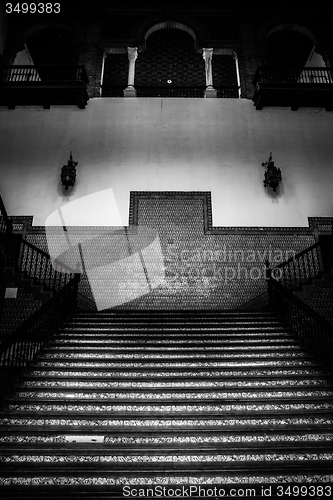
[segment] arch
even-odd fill
[[[73,41],[73,36],[71,32],[57,27],[53,27],[51,28],[46,28],[36,31],[29,36],[26,43],[33,60],[36,65],[45,64],[56,64],[60,65],[67,64],[77,65],[78,55],[75,49]]]
[[[141,21],[134,29],[131,35],[131,42],[132,46],[137,46],[140,52],[145,50],[145,44],[148,37],[154,32],[160,29],[174,28],[182,30],[190,34],[194,41],[195,47],[200,46],[200,47],[204,46],[204,40],[209,39],[209,34],[206,28],[199,22],[195,19],[188,18],[184,16],[177,15],[177,19],[167,18],[164,16],[155,16]]]
[[[296,24],[292,25],[285,23],[286,24],[281,24],[276,26],[269,31],[266,35],[266,39],[267,38],[273,33],[279,31],[295,31],[300,33],[306,36],[312,41],[314,46],[318,46],[319,44],[317,37],[314,34],[311,30],[303,26]]]
[[[187,32],[194,40],[196,43],[196,36],[194,32],[191,28],[184,24],[176,21],[164,21],[159,23],[158,23],[148,29],[145,35],[145,40],[153,33],[159,30],[164,29],[178,29]]]
[[[85,40],[83,32],[79,25],[71,20],[68,22],[61,19],[53,19],[51,20],[38,22],[28,27],[23,31],[14,33],[10,40],[8,41],[7,52],[7,59],[9,64],[12,64],[18,52],[24,48],[29,38],[30,37],[39,31],[46,29],[59,29],[68,32],[72,37],[74,49],[78,55],[83,49],[85,45]]]
[[[309,58],[314,46],[313,41],[305,34],[297,30],[272,30],[267,37],[265,51],[263,54],[263,65],[266,67],[282,67],[291,68],[304,67]]]
[[[323,34],[319,29],[318,26],[314,26],[306,25],[300,22],[285,22],[280,18],[271,18],[264,22],[257,31],[256,40],[258,51],[258,55],[262,58],[267,48],[267,40],[270,34],[280,31],[294,31],[307,36],[312,42],[316,52],[320,54],[323,58],[327,67],[330,67],[329,52],[327,49],[327,43]],[[258,61],[258,65],[262,65],[262,61]]]

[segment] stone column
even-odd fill
[[[128,82],[127,88],[124,91],[124,97],[136,97],[136,91],[134,87],[135,67],[135,62],[138,55],[136,47],[127,47],[128,57],[129,61]]]
[[[214,98],[218,97],[217,96],[217,92],[213,87],[212,64],[213,48],[203,48],[203,58],[205,62],[206,86],[205,97]]]
[[[237,54],[234,50],[232,55],[235,61],[236,70],[237,80],[237,84],[239,88],[238,91],[238,96],[240,99],[241,95],[240,77],[239,72],[238,59]]]
[[[105,50],[103,54],[102,65],[101,78],[100,93],[100,97],[103,97],[103,92],[102,88],[104,76],[104,72],[105,62],[107,56],[107,52]]]

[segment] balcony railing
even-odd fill
[[[324,107],[328,112],[333,110],[333,68],[324,68],[310,67],[308,68],[258,68],[254,77],[255,90],[253,100],[257,110],[261,110],[265,106],[286,106],[296,111],[299,107]]]
[[[137,97],[160,97],[167,98],[171,97],[182,98],[204,98],[206,86],[169,86],[135,86]],[[214,87],[217,92],[217,98],[239,98],[239,87],[235,86],[228,87]],[[124,87],[118,86],[110,86],[102,85],[102,97],[124,97]]]
[[[16,65],[2,67],[0,86],[0,105],[7,105],[10,109],[14,109],[18,105],[42,105],[47,109],[54,104],[76,104],[83,110],[88,100],[87,88],[88,78],[84,66],[54,66],[40,65],[36,66],[28,65]]]

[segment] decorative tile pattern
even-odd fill
[[[155,404],[148,405],[138,403],[134,405],[126,404],[122,405],[118,404],[62,404],[64,403],[54,404],[48,403],[42,404],[34,403],[28,404],[24,403],[20,404],[9,404],[8,409],[16,411],[29,411],[37,412],[41,411],[62,412],[93,412],[97,413],[106,412],[159,412],[168,413],[191,412],[226,412],[235,411],[240,412],[249,411],[258,412],[271,411],[332,410],[333,408],[333,403],[329,402],[317,403],[301,403],[252,404],[227,404],[221,405],[212,403],[203,405],[195,404],[170,404],[164,403],[159,405]]]
[[[221,485],[225,484],[229,485],[250,484],[250,483],[259,485],[264,484],[275,484],[279,483],[288,484],[292,483],[301,484],[307,483],[317,485],[322,485],[333,481],[333,475],[329,474],[297,474],[282,474],[255,475],[219,475],[211,476],[207,475],[203,476],[153,476],[149,475],[136,477],[130,476],[101,477],[95,476],[84,477],[60,476],[43,476],[27,478],[19,476],[0,478],[0,484],[5,485],[30,485],[35,486],[56,485],[96,485],[115,486],[132,485],[134,486],[153,485]]]
[[[191,35],[181,30],[175,29],[168,30],[164,29],[153,32],[147,39],[145,50],[140,53],[136,61],[135,76],[135,87],[146,86],[148,87],[161,86],[171,87],[176,86],[194,86],[205,87],[205,65],[201,54],[195,50],[194,41]]]
[[[242,357],[243,359],[250,358],[260,355],[260,358],[281,358],[285,359],[294,358],[303,358],[307,356],[306,353],[294,351],[289,352],[271,351],[273,352],[266,351],[258,353],[254,352],[245,352],[241,351],[234,353],[223,352],[217,353],[212,352],[208,353],[203,352],[195,353],[188,352],[176,354],[173,352],[154,352],[150,353],[145,351],[141,352],[124,353],[110,352],[105,353],[101,352],[92,353],[79,351],[75,353],[75,359],[111,359],[135,359],[139,360],[148,359],[165,359],[170,361],[174,359],[183,359],[185,356],[187,360],[199,358],[200,359],[205,358],[209,359],[220,358],[224,359],[237,358]],[[54,351],[56,352],[45,353],[44,358],[49,358],[54,360],[63,359],[73,359],[73,353],[60,352]]]
[[[329,234],[333,218],[327,217],[309,218],[309,228],[295,228],[213,227],[211,197],[209,192],[130,192],[130,227],[137,225],[146,225],[157,229],[165,261],[166,273],[165,281],[147,295],[117,308],[146,309],[199,309],[235,309],[266,290],[266,283],[262,275],[265,256],[273,263],[284,260],[287,252],[298,252],[312,245],[319,234]],[[27,240],[43,250],[48,251],[44,227],[31,227],[31,218],[12,217],[15,224],[23,224]],[[110,228],[71,228],[72,234],[77,233],[78,241],[101,234],[106,234]],[[80,293],[93,301],[93,296],[86,274],[82,274],[79,289]],[[114,250],[116,244],[110,235],[110,249]],[[59,235],[55,234],[49,238],[51,243],[53,237],[55,244]]]
[[[298,427],[300,426],[315,425],[321,428],[324,426],[332,426],[333,422],[333,418],[323,417],[301,417],[261,418],[257,417],[243,418],[226,418],[222,419],[216,418],[209,419],[205,418],[195,418],[187,419],[174,417],[171,419],[161,418],[130,418],[126,419],[114,417],[109,419],[101,418],[71,418],[67,416],[64,418],[29,418],[16,416],[14,417],[1,417],[0,420],[1,425],[8,426],[27,426],[31,427],[38,426],[59,426],[88,427],[133,428],[140,427],[157,428],[182,428],[186,427],[199,428],[215,427],[219,428],[228,427],[248,427],[259,426],[278,427],[285,428],[286,425]]]
[[[162,363],[162,362],[149,363],[145,362],[135,362],[131,363],[121,362],[88,362],[45,361],[41,361],[37,364],[41,367],[56,367],[61,368],[63,367],[92,368],[154,368],[158,367],[183,368],[196,368],[239,367],[256,367],[265,366],[278,367],[297,366],[301,363],[303,367],[309,366],[313,366],[314,362],[305,360],[295,361],[291,360],[257,361],[256,360],[251,362],[243,361],[227,361],[215,362],[211,361],[203,362],[199,361],[195,362],[179,362],[175,361],[171,363],[167,361]]]
[[[101,380],[97,381],[67,380],[27,380],[23,385],[28,388],[32,388],[36,387],[41,388],[94,388],[98,389],[111,388],[151,388],[155,389],[170,388],[218,388],[222,387],[226,388],[247,387],[251,388],[280,386],[287,387],[291,386],[326,385],[327,381],[324,379],[286,379],[260,380],[218,380],[204,381],[200,380],[196,381],[191,380],[181,381],[152,381],[105,381]]]
[[[104,463],[108,462],[113,463],[148,463],[161,462],[165,463],[196,462],[210,463],[219,462],[257,462],[286,461],[302,461],[333,460],[333,453],[288,453],[235,454],[193,455],[189,454],[185,455],[171,454],[167,455],[87,455],[22,455],[0,456],[0,460],[6,463],[20,462],[27,463],[31,462],[36,463],[44,462],[49,463],[70,463],[74,462],[83,463],[91,463],[95,462]]]
[[[229,371],[225,371],[221,370],[217,371],[208,371],[200,370],[198,367],[191,371],[173,371],[171,370],[167,372],[152,370],[148,372],[139,372],[119,371],[115,370],[111,371],[61,371],[62,376],[71,378],[75,377],[90,378],[102,377],[105,378],[120,378],[152,377],[156,378],[173,377],[240,377],[244,376],[244,371],[239,371],[235,370]],[[322,375],[321,370],[301,368],[303,369],[282,369],[274,370],[266,368],[266,369],[247,370],[245,375],[252,376],[265,376],[284,375],[288,376],[295,375]],[[46,371],[42,370],[35,370],[31,373],[34,375],[46,376],[59,376],[59,371],[55,370]]]
[[[184,444],[207,444],[230,443],[264,443],[289,442],[293,443],[306,442],[316,442],[333,441],[333,434],[306,434],[283,434],[251,435],[229,434],[181,436],[147,436],[143,437],[135,436],[122,436],[118,437],[112,436],[101,437],[103,442],[117,446],[124,445],[161,445]],[[77,435],[73,434],[72,436],[64,435],[51,436],[39,435],[8,435],[0,437],[0,443],[62,443],[75,442]],[[84,442],[91,443],[95,436],[78,436],[77,442],[83,443]]]

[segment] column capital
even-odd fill
[[[206,60],[210,59],[212,58],[214,49],[212,48],[204,48],[202,49],[203,53],[202,51],[203,59]]]
[[[127,47],[127,51],[129,60],[136,60],[138,56],[138,51],[137,47]]]

